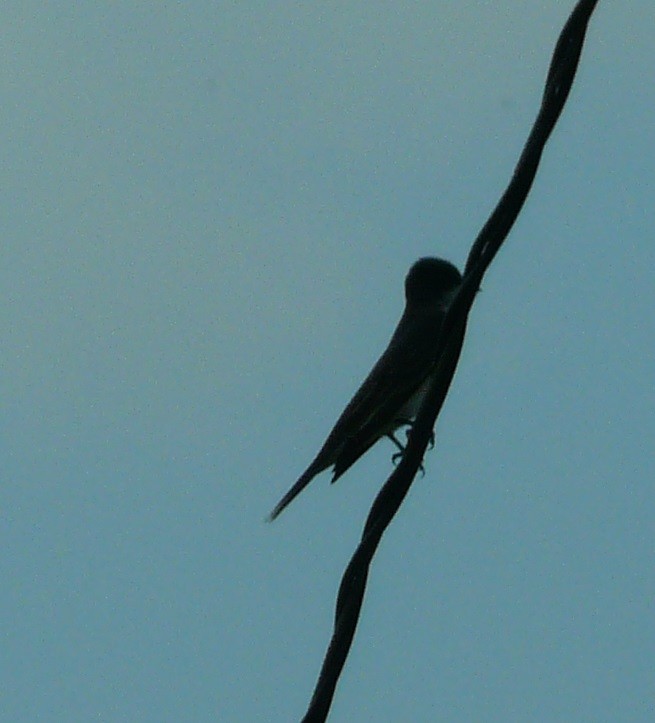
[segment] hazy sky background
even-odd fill
[[[338,581],[360,534],[370,502],[390,471],[391,443],[381,443],[334,487],[321,475],[272,526],[262,519],[317,451],[330,427],[385,345],[403,308],[403,276],[419,255],[441,255],[462,266],[471,243],[507,183],[536,113],[553,46],[574,0],[281,3],[6,3],[2,23],[1,189],[2,379],[0,522],[1,718],[8,721],[294,721],[305,711],[330,636]],[[527,205],[476,299],[457,376],[437,427],[437,443],[374,561],[360,626],[333,705],[332,721],[646,721],[655,720],[655,152],[655,2],[601,2],[591,22],[575,86],[549,145]]]

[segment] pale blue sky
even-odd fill
[[[422,254],[443,255],[461,266],[473,239],[508,181],[538,106],[552,48],[574,0],[298,4],[251,1],[245,3],[6,4],[2,26],[2,312],[2,483],[0,487],[1,708],[7,721],[292,721],[305,711],[330,634],[336,590],[371,501],[390,470],[391,445],[383,442],[332,488],[321,475],[272,526],[262,519],[314,455],[342,408],[386,343],[402,309],[404,273]],[[332,721],[649,721],[655,719],[655,281],[655,83],[655,3],[601,1],[591,23],[576,84],[546,152],[528,204],[477,296],[458,372],[437,428],[438,441],[374,561],[358,634],[334,701]]]

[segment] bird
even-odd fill
[[[393,434],[399,426],[411,424],[421,405],[437,367],[437,354],[441,326],[450,304],[462,282],[462,277],[455,265],[443,259],[425,256],[413,264],[405,278],[405,308],[387,347],[341,414],[315,458],[270,513],[268,520],[273,521],[318,474],[333,466],[333,483],[380,439],[387,436],[403,451],[403,447]]]

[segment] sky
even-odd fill
[[[2,12],[1,248],[0,577],[0,708],[6,721],[292,721],[306,710],[331,632],[336,590],[373,498],[391,470],[392,444],[383,440],[332,487],[323,474],[271,525],[263,518],[311,460],[342,409],[386,344],[403,308],[403,277],[417,257],[440,255],[462,267],[470,245],[505,187],[537,111],[552,50],[573,0],[335,3],[119,2],[107,4],[8,3]],[[575,85],[545,154],[528,202],[476,297],[458,370],[437,426],[437,443],[384,539],[373,564],[359,627],[333,703],[331,721],[649,721],[655,718],[655,281],[655,168],[654,3],[601,1],[592,19]]]

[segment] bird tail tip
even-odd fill
[[[316,475],[320,470],[315,468],[315,464],[310,466],[290,489],[282,498],[273,509],[266,518],[266,522],[273,522],[281,513],[309,483]]]

